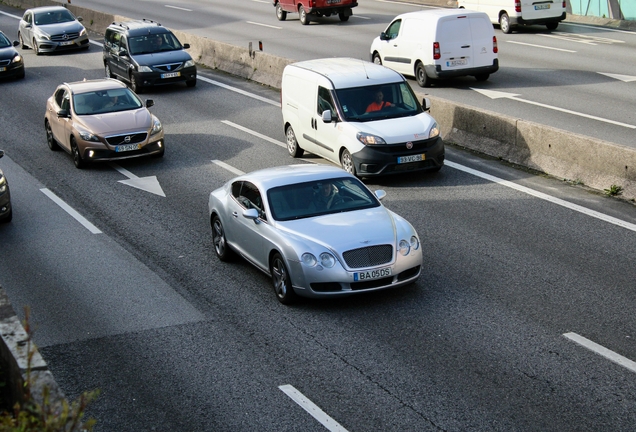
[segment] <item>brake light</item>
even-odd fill
[[[498,49],[496,36],[493,36],[493,51],[494,53],[498,53]]]
[[[436,60],[441,58],[440,51],[440,46],[438,42],[434,42],[433,45],[433,58]]]
[[[316,7],[316,0],[310,0],[309,3],[309,7],[314,8],[312,7]]]
[[[563,0],[562,2],[562,6],[565,10],[566,6],[566,0]]]
[[[515,0],[515,12],[520,13],[521,11],[521,1],[519,0]]]

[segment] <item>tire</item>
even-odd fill
[[[131,74],[130,77],[130,87],[132,91],[138,94],[144,93],[143,92],[143,87],[138,83],[138,79],[134,76],[136,75]]]
[[[287,12],[282,9],[282,7],[279,2],[276,6],[276,16],[279,21],[285,21],[287,16]]]
[[[194,80],[190,80],[186,81],[186,86],[190,88],[196,87],[197,81],[195,78]]]
[[[0,218],[0,223],[7,223],[11,222],[12,218],[12,207],[7,214],[1,220]]]
[[[24,68],[23,70],[17,77],[17,79],[24,79],[25,77],[25,73]]]
[[[216,256],[222,261],[227,262],[231,260],[234,256],[234,252],[232,251],[227,243],[225,235],[224,228],[219,217],[215,215],[212,220],[211,226],[212,230],[213,243]]]
[[[347,22],[349,20],[349,16],[344,14],[342,11],[340,14],[339,12],[339,17],[341,22]]]
[[[382,65],[382,61],[380,55],[378,53],[374,53],[373,58],[373,63],[377,64],[378,65]]]
[[[37,44],[34,38],[32,42],[33,44],[32,48],[33,48],[35,54],[37,55],[41,55],[41,52],[40,52]]]
[[[303,6],[301,5],[299,8],[299,13],[300,21],[302,25],[308,25],[310,21],[309,17],[306,12]]]
[[[419,62],[418,62],[416,66],[415,73],[416,80],[417,82],[420,87],[430,87],[431,83],[431,79],[427,76],[423,63]]]
[[[52,133],[52,132],[49,121],[45,119],[45,128],[47,140],[47,143],[50,150],[55,151],[59,150],[60,148],[55,139]]]
[[[291,157],[296,158],[302,157],[304,151],[299,145],[292,127],[288,126],[286,130],[286,134],[287,148],[289,153]]]
[[[105,74],[106,78],[112,78],[115,76],[112,73],[112,72],[108,63],[109,62],[106,62],[105,67]]]
[[[475,75],[476,80],[481,82],[484,81],[488,80],[490,74],[486,73],[482,74]]]
[[[499,18],[499,22],[501,30],[504,34],[508,34],[511,33],[510,20],[508,14],[504,12]]]
[[[297,299],[297,296],[292,286],[288,270],[284,260],[279,253],[275,253],[272,258],[271,263],[270,270],[272,281],[276,296],[280,303],[287,305],[294,303]]]
[[[356,175],[355,165],[353,161],[352,157],[350,153],[347,149],[344,149],[340,157],[340,161],[341,163],[342,169],[351,174]]]
[[[74,138],[72,136],[71,141],[71,152],[75,166],[79,169],[83,169],[86,165],[86,162],[83,160],[78,147]]]
[[[18,38],[20,45],[21,49],[27,49],[28,47],[24,42],[21,33],[18,33]]]
[[[559,23],[557,22],[553,22],[551,23],[547,23],[546,26],[548,30],[552,31],[557,29]]]

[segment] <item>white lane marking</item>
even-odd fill
[[[285,148],[287,148],[286,144],[281,142],[259,133],[252,130],[239,125],[227,120],[223,120],[222,123],[240,130],[257,137],[279,146]]]
[[[219,160],[212,160],[213,163],[237,175],[242,175],[246,173],[226,163]]]
[[[368,17],[356,15],[352,15],[351,17],[353,18],[357,18],[369,20],[372,18],[370,17]]]
[[[19,16],[12,14],[6,12],[0,11],[0,14],[5,15],[5,16],[14,18],[18,20],[21,20],[22,16]]]
[[[402,1],[381,0],[374,0],[377,2],[383,3],[396,4],[404,6],[412,6],[418,8],[443,9],[437,6],[430,6],[417,4],[401,2]]]
[[[278,388],[285,393],[295,402],[304,409],[324,426],[330,431],[335,432],[347,432],[347,430],[338,423],[291,385],[282,385]]]
[[[222,83],[199,75],[197,79],[235,92],[243,95],[249,97],[265,102],[278,107],[281,107],[280,103],[264,97],[248,92],[244,90],[227,85]]]
[[[592,29],[600,31],[606,31],[622,33],[631,34],[636,34],[636,32],[628,30],[616,29],[606,27],[589,25],[570,22],[566,22],[562,21],[561,24],[568,25],[576,27],[580,27],[585,28]]]
[[[490,181],[506,187],[508,187],[527,194],[578,212],[586,215],[618,226],[632,231],[636,232],[636,225],[584,207],[549,195],[517,184],[476,170],[447,160],[446,159],[445,164],[451,167]]]
[[[539,33],[538,35],[545,37],[558,39],[591,45],[595,46],[598,44],[604,44],[625,43],[625,41],[594,36],[595,35],[589,35],[573,33],[557,32],[552,32],[551,34]]]
[[[180,7],[169,5],[163,5],[167,8],[170,8],[184,11],[193,12],[191,11],[193,10]]]
[[[274,29],[282,29],[282,27],[275,26],[266,24],[249,21],[246,21],[246,23],[259,26],[266,27]]]
[[[631,82],[636,81],[636,76],[624,75],[599,72],[597,73],[617,80],[619,80],[625,82]]]
[[[636,372],[636,362],[628,359],[586,338],[575,333],[570,332],[563,334],[563,336],[584,347],[628,369],[633,372]]]
[[[86,228],[94,234],[98,234],[102,233],[101,231],[75,210],[54,194],[53,192],[46,188],[42,188],[41,191],[55,203],[80,223]]]
[[[505,41],[508,43],[529,46],[533,47],[546,49],[560,51],[572,53],[576,53],[577,51],[545,46],[539,45],[526,43],[515,41]]]

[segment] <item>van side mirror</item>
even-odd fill
[[[331,110],[327,109],[322,112],[322,121],[325,123],[331,123],[332,121]]]
[[[428,98],[423,98],[422,102],[422,106],[424,111],[429,111],[431,106],[430,101]]]
[[[146,108],[150,108],[150,107],[154,106],[154,100],[152,99],[146,99],[145,104]]]
[[[389,40],[389,38],[385,32],[381,32],[380,36],[380,40]]]

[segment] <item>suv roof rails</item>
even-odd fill
[[[142,21],[145,22],[153,23],[159,25],[157,26],[162,26],[162,24],[153,20],[148,19],[144,18],[143,17]]]

